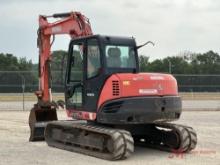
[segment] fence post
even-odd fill
[[[22,88],[23,102],[23,112],[25,109],[25,77],[22,75],[20,75],[22,80]]]

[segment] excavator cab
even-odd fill
[[[137,54],[136,45],[134,38],[111,37],[107,36],[95,35],[93,36],[77,39],[72,40],[70,44],[69,51],[68,63],[66,75],[65,99],[66,105],[66,110],[71,110],[91,112],[96,112],[98,100],[103,86],[107,78],[111,75],[115,73],[136,73],[139,71],[138,66],[138,58]]]

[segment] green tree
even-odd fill
[[[147,69],[148,72],[160,72],[165,73],[163,72],[168,72],[167,67],[164,63],[163,60],[159,59],[157,59],[148,64]]]
[[[0,56],[0,91],[3,92],[17,92],[15,91],[21,92],[21,84],[23,84],[25,79],[26,89],[29,90],[33,90],[28,87],[32,86],[32,87],[37,84],[37,75],[32,72],[28,72],[32,70],[32,67],[33,65],[31,60],[28,61],[26,58],[18,58],[15,56],[11,54],[5,54],[1,53]]]
[[[166,65],[163,67],[167,69],[165,71],[169,72],[169,67],[171,67],[171,73],[174,74],[185,74],[189,72],[190,68],[189,69],[189,64],[187,62],[184,58],[178,56],[174,56],[172,57],[168,57],[163,59],[163,65]]]
[[[32,66],[33,65],[31,60],[28,61],[25,57],[19,58],[19,59],[15,56],[14,56],[11,54],[5,54],[1,53],[0,56],[0,70],[3,71],[27,71],[31,70]]]
[[[68,54],[67,51],[59,50],[57,51],[53,51],[52,56],[51,70],[53,83],[56,84],[60,84],[60,85],[64,83],[65,77],[66,68],[67,62],[67,58]]]
[[[190,64],[191,64],[191,73],[194,74],[219,74],[220,72],[220,58],[219,54],[212,51],[208,51],[208,52],[201,54],[194,54],[194,57]]]
[[[147,69],[149,62],[149,57],[142,55],[140,55],[139,58],[139,63],[140,71],[143,72],[147,71]]]
[[[12,71],[18,70],[19,66],[18,68],[19,64],[18,66],[18,61],[17,57],[16,57],[11,54],[5,54],[1,53],[0,56],[0,70],[3,71],[9,70]]]

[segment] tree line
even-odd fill
[[[213,51],[209,51],[204,53],[200,53],[184,52],[174,56],[170,56],[163,58],[150,61],[149,57],[143,55],[139,56],[139,64],[141,72],[152,72],[169,73],[173,74],[176,78],[180,87],[180,91],[216,91],[216,90],[220,91],[220,76],[218,77],[213,76],[209,77],[204,76],[198,77],[192,75],[220,75],[220,55]],[[28,60],[24,57],[20,58],[17,57],[12,54],[8,54],[0,53],[0,86],[2,86],[0,90],[3,91],[14,90],[18,88],[18,84],[22,84],[25,78],[26,87],[29,91],[37,89],[38,83],[38,64],[34,63],[30,60]],[[52,59],[51,68],[53,87],[59,90],[57,91],[62,91],[64,83],[66,62],[67,58],[67,52],[60,50],[52,53],[53,58]],[[209,88],[205,86],[212,84],[216,88]],[[183,74],[192,76],[186,76],[181,76]],[[6,88],[9,83],[11,86]],[[20,71],[27,71],[25,72],[18,72]]]
[[[169,56],[164,58],[151,61],[148,56],[140,55],[139,60],[140,70],[143,72],[158,72],[167,73],[171,72],[173,74],[220,74],[220,56],[217,52],[209,51],[205,53],[195,53],[187,52],[181,53],[175,56]],[[0,53],[0,71],[37,71],[38,64],[34,64],[31,60],[27,60],[25,57],[19,58],[11,54],[6,54]],[[67,52],[60,50],[58,51],[54,51],[52,55],[53,56],[52,65],[52,71],[63,71],[66,69],[63,67],[66,63]]]
[[[24,89],[22,89],[22,85],[26,84],[26,88],[29,92],[33,88],[37,89],[37,85],[36,85],[38,80],[36,75],[31,72],[28,72],[33,70],[35,65],[33,64],[31,60],[28,60],[24,57],[18,58],[12,54],[5,53],[7,54],[0,53],[0,91],[1,93],[6,92],[20,92]]]
[[[175,75],[176,74],[205,74],[220,74],[220,56],[219,54],[212,51],[209,51],[205,53],[195,53],[187,52],[181,53],[175,56],[171,56],[160,59],[153,60],[152,62],[149,61],[149,57],[144,56],[140,56],[139,58],[140,70],[144,72],[157,72],[168,73],[170,72]]]
[[[24,57],[18,58],[12,54],[7,54],[9,53],[3,54],[5,53],[0,53],[0,71],[28,71],[32,70],[33,66],[33,64],[31,60],[28,60]]]

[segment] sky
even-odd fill
[[[38,14],[49,15],[56,13],[74,11],[79,11],[89,18],[91,23],[94,34],[103,34],[107,35],[135,37],[138,45],[150,40],[156,43],[155,47],[147,46],[140,50],[139,54],[149,56],[151,60],[163,58],[169,56],[178,55],[186,51],[202,53],[212,50],[220,54],[220,0],[0,0],[0,53],[11,53],[18,57],[25,57],[35,63],[38,61],[37,37],[38,21]],[[54,44],[52,50],[67,50],[70,38],[67,36],[58,36]]]

